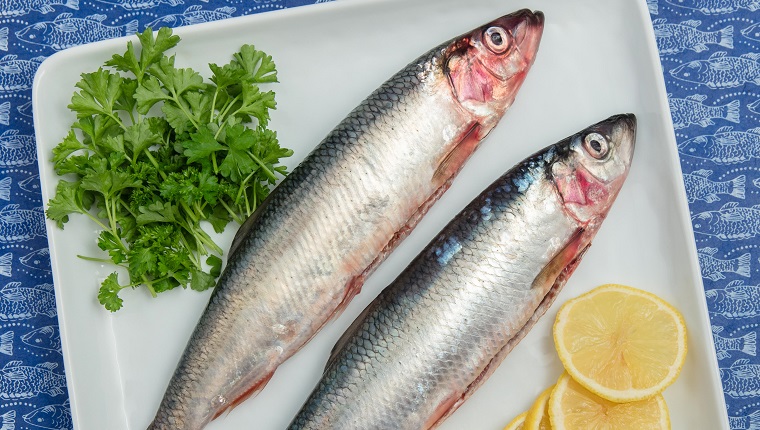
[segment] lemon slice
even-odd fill
[[[526,417],[528,412],[526,411],[514,418],[503,430],[524,430],[524,426],[525,420]]]
[[[555,344],[559,357],[568,373],[580,384],[594,393],[608,400],[619,402],[626,402],[645,399],[660,393],[676,379],[683,365],[687,350],[686,330],[683,318],[672,306],[653,294],[622,285],[607,284],[567,302],[560,308],[553,329]]]
[[[658,394],[646,400],[623,403],[614,403],[600,397],[587,390],[571,378],[568,374],[564,373],[560,378],[551,395],[548,408],[553,430],[639,430],[643,429],[652,430],[670,429],[670,424],[667,406],[662,396]]]
[[[528,411],[525,419],[524,430],[550,430],[551,426],[549,417],[547,407],[551,393],[554,387],[552,386],[547,389],[538,396],[534,403]]]

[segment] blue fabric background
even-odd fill
[[[760,208],[760,139],[760,0],[646,0],[652,17],[671,108],[700,259],[731,429],[760,428],[760,362],[756,347],[760,318]],[[321,2],[317,0],[105,0],[0,0],[0,429],[72,428],[60,345],[37,170],[31,106],[31,80],[41,60],[65,47],[128,34],[148,24],[178,26]],[[66,39],[46,38],[43,34],[52,25],[68,28]],[[24,305],[23,313],[11,306]],[[20,385],[14,375],[26,381]]]

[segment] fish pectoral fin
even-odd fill
[[[466,127],[464,132],[460,136],[453,149],[440,161],[432,179],[434,184],[442,184],[449,180],[461,169],[464,163],[474,151],[480,142],[485,136],[481,135],[482,129],[479,123],[473,122]]]
[[[55,24],[57,29],[62,32],[67,33],[72,33],[77,31],[77,26],[72,23],[68,22],[64,22],[62,23],[57,23]]]
[[[426,429],[435,428],[463,403],[464,403],[464,398],[460,395],[453,395],[444,399],[436,408],[432,415],[425,423],[422,428]]]
[[[219,410],[213,417],[212,420],[213,420],[225,413],[229,413],[233,409],[262,390],[273,377],[274,371],[265,376],[237,397],[224,408]]]
[[[4,372],[2,375],[3,377],[13,381],[17,381],[26,380],[27,378],[25,374],[21,371],[11,371],[7,372]]]

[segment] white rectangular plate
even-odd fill
[[[179,67],[192,67],[208,76],[207,62],[225,63],[243,43],[253,43],[276,59],[281,83],[275,87],[279,104],[271,122],[283,145],[296,150],[288,164],[292,169],[349,111],[382,82],[419,55],[439,43],[523,6],[545,11],[546,27],[537,60],[511,110],[470,160],[450,190],[409,237],[373,275],[345,313],[277,371],[274,378],[260,394],[209,425],[208,429],[284,429],[318,380],[332,345],[358,314],[465,204],[505,171],[530,154],[615,113],[634,112],[639,123],[636,152],[630,176],[590,251],[558,299],[558,304],[602,283],[624,283],[657,293],[682,311],[689,329],[689,355],[679,380],[665,392],[675,428],[728,428],[677,154],[651,23],[643,0],[612,1],[602,0],[555,1],[453,0],[357,0],[305,7],[179,29],[182,40],[176,52]],[[112,268],[79,259],[75,255],[100,255],[93,225],[77,216],[62,231],[49,222],[48,227],[66,372],[76,428],[83,430],[145,429],[151,420],[175,366],[209,295],[178,289],[151,300],[143,289],[124,292],[125,308],[112,315],[96,303],[97,286]],[[498,429],[528,407],[536,395],[555,381],[562,371],[549,333],[558,305],[554,306],[483,387],[440,428]],[[113,54],[125,50],[124,38],[76,48],[56,54],[41,65],[34,84],[34,110],[44,199],[52,197],[58,179],[51,170],[51,149],[65,136],[75,118],[67,107],[80,73],[94,70]],[[231,230],[221,238],[225,249],[231,241]]]

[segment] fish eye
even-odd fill
[[[589,153],[593,158],[598,159],[602,159],[608,154],[609,150],[609,145],[607,139],[599,133],[592,132],[586,135],[583,140],[583,146],[587,153]]]
[[[496,54],[501,54],[507,51],[510,47],[509,36],[503,28],[494,26],[487,29],[484,33],[484,39],[489,50]]]

